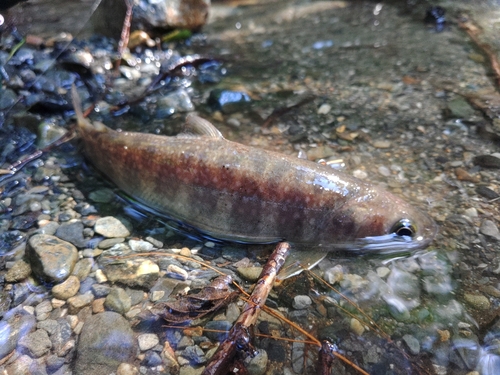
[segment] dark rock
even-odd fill
[[[84,239],[83,234],[84,225],[80,220],[75,222],[69,222],[61,224],[57,229],[55,235],[60,238],[60,239],[71,243],[77,247],[82,248],[86,247],[87,241]]]
[[[0,292],[0,320],[4,315],[9,309],[11,304],[11,302],[12,300],[8,292],[4,291]]]
[[[476,193],[484,197],[485,198],[490,200],[498,198],[500,195],[491,189],[485,186],[479,186],[475,189],[476,191]]]
[[[112,288],[105,300],[104,305],[107,309],[123,314],[129,311],[131,307],[131,298],[122,288],[118,288],[114,287],[116,288]]]
[[[72,331],[71,327],[68,321],[64,317],[57,320],[58,325],[50,337],[54,351],[57,352],[61,350],[66,343],[71,337]]]
[[[98,298],[102,298],[107,296],[111,290],[111,287],[107,285],[99,284],[94,284],[91,289],[96,299]]]
[[[49,373],[53,373],[58,370],[64,365],[65,361],[65,359],[57,356],[55,355],[49,355],[46,359],[46,368]]]
[[[473,158],[473,163],[476,165],[487,168],[500,168],[500,158],[493,155],[480,155]]]
[[[37,234],[30,238],[26,250],[27,259],[31,265],[33,272],[36,276],[48,282],[55,282],[59,283],[65,280],[71,273],[78,259],[78,251],[73,245],[54,236],[41,234]]]
[[[232,324],[227,321],[222,320],[220,321],[208,321],[205,327],[208,331],[206,332],[206,336],[213,341],[221,342],[227,338],[229,330],[232,328]]]
[[[74,369],[74,375],[106,375],[116,371],[119,364],[125,362],[130,363],[134,360],[136,352],[136,341],[133,333],[127,320],[117,313],[113,312],[106,312],[94,315],[87,320],[82,330],[77,347],[75,364]]]
[[[205,363],[207,360],[202,349],[198,346],[194,345],[193,346],[189,346],[184,349],[181,353],[181,356],[187,359],[191,364],[195,365],[199,365]]]
[[[141,364],[142,365],[149,367],[155,367],[161,365],[163,361],[162,360],[159,354],[151,350],[145,353],[145,356]]]
[[[237,91],[233,91],[222,89],[216,89],[212,90],[208,99],[208,105],[215,110],[219,110],[226,114],[235,112],[240,110],[251,101],[250,97],[246,93]]]

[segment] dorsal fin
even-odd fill
[[[184,132],[189,134],[190,133],[194,135],[205,135],[214,138],[223,139],[222,133],[212,124],[208,121],[204,119],[193,114],[189,114],[186,118],[186,120]]]

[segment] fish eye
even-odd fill
[[[416,235],[417,229],[415,225],[413,224],[411,220],[407,219],[402,219],[397,222],[397,223],[393,225],[391,232],[399,236],[402,236],[413,237]]]

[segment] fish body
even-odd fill
[[[216,239],[248,243],[272,243],[286,240],[298,247],[331,250],[369,250],[389,252],[396,250],[410,250],[427,246],[434,237],[436,230],[434,222],[425,214],[388,192],[323,165],[274,152],[251,147],[224,139],[219,131],[208,122],[196,116],[188,116],[188,122],[195,134],[183,134],[173,137],[113,130],[99,123],[91,123],[82,117],[79,108],[75,108],[78,114],[79,131],[87,157],[94,165],[122,190],[143,205],[196,229],[201,233]]]

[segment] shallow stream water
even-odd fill
[[[310,160],[329,159],[349,174],[385,187],[434,217],[440,232],[429,248],[395,260],[390,257],[330,255],[315,270],[339,291],[328,291],[304,275],[271,295],[272,305],[319,338],[334,341],[342,354],[372,374],[436,373],[441,374],[500,374],[500,324],[498,320],[500,297],[500,231],[499,200],[493,195],[485,196],[485,187],[500,195],[499,163],[490,169],[473,158],[499,152],[498,135],[500,131],[498,89],[488,58],[457,24],[466,17],[484,30],[480,40],[499,51],[500,5],[495,2],[472,2],[442,1],[436,3],[404,1],[297,1],[255,2],[239,5],[225,2],[213,4],[209,23],[192,43],[175,45],[180,54],[211,55],[220,62],[224,73],[218,83],[194,83],[189,92],[196,111],[215,124],[227,139],[288,154],[305,153]],[[257,346],[268,352],[267,374],[314,373],[315,354],[298,355],[305,350],[298,343],[277,345],[270,339],[258,339]],[[206,101],[214,88],[246,92],[251,101],[230,110],[214,111]],[[77,169],[69,171],[69,181],[82,190],[85,202],[91,192],[108,186],[101,176]],[[359,323],[361,315],[349,305],[339,292],[353,301],[393,339],[393,345],[382,335]],[[423,21],[430,6],[439,5],[446,10],[446,22],[442,29]],[[161,225],[147,221],[132,229],[132,238],[162,233]],[[48,155],[49,160],[64,160],[77,166],[81,161],[75,149],[66,148]],[[170,134],[168,120],[154,119],[136,129]],[[96,203],[97,215],[121,215],[122,205]],[[299,103],[309,96],[313,98],[262,126],[275,109]],[[294,295],[309,295],[314,303],[307,309],[291,308]],[[357,373],[351,366],[336,362],[333,373]],[[174,244],[191,248],[199,246],[191,240],[176,236]],[[198,373],[200,366],[182,366],[181,374]],[[252,249],[244,246],[233,251],[252,257]],[[142,365],[142,373],[169,373],[157,370]],[[51,33],[51,24],[35,29],[39,33]],[[288,328],[280,327],[291,337],[301,338]],[[339,304],[354,314],[354,318],[339,310]],[[60,194],[67,192],[65,176]],[[184,115],[174,114],[177,124]],[[124,121],[137,124],[137,117]]]

